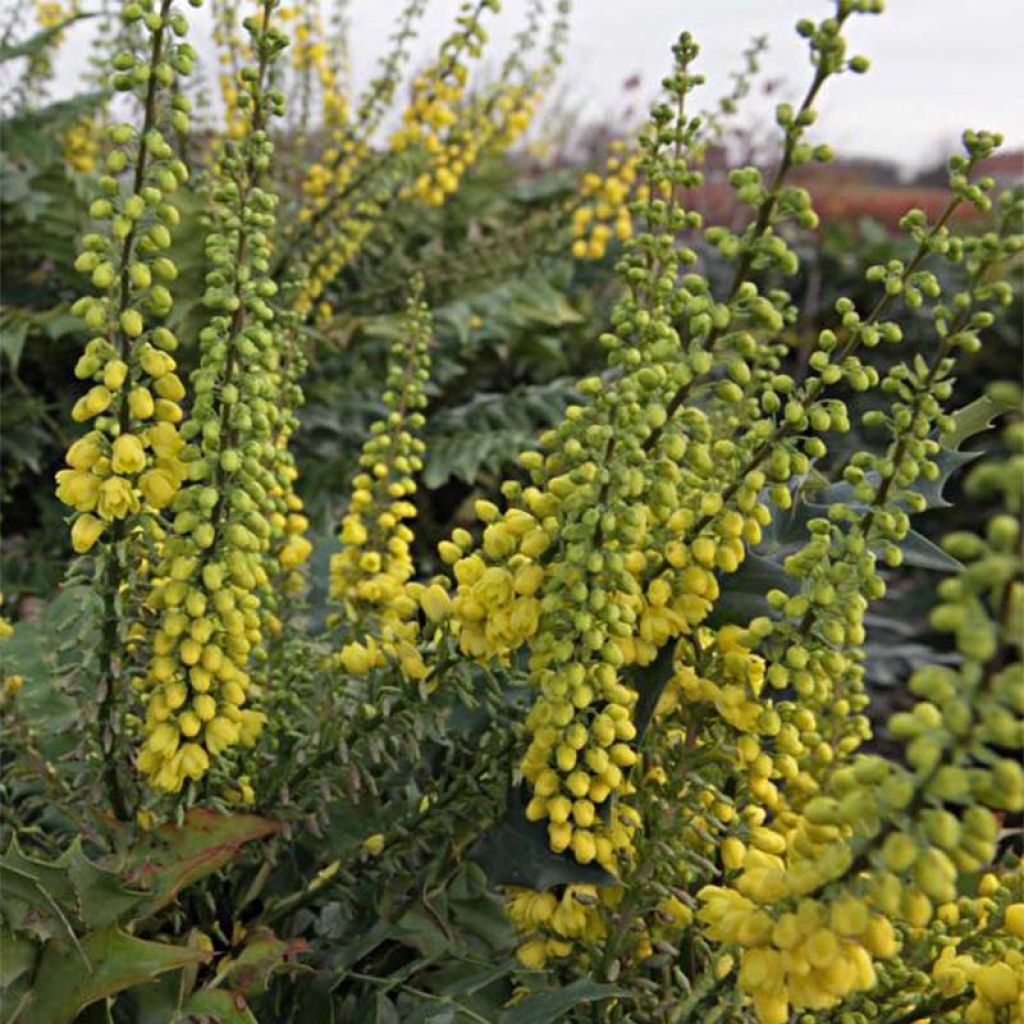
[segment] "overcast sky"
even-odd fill
[[[1024,0],[889,0],[885,15],[856,17],[849,31],[853,51],[869,57],[873,65],[866,76],[845,75],[828,86],[815,136],[844,153],[891,157],[913,168],[933,161],[952,146],[963,127],[986,127],[1002,131],[1011,146],[1024,147]],[[792,26],[800,16],[820,16],[833,6],[826,0],[575,0],[568,58],[560,80],[570,102],[582,106],[588,115],[617,115],[624,109],[623,81],[634,74],[641,75],[645,99],[669,66],[669,47],[680,30],[690,29],[702,46],[700,64],[709,79],[706,94],[708,104],[729,87],[729,72],[738,67],[741,51],[751,37],[764,33],[771,37],[764,73],[786,81],[782,91],[787,98],[800,96],[810,74],[805,42],[796,36]],[[353,63],[357,85],[370,77],[402,0],[351,0]],[[432,0],[415,51],[418,63],[426,60],[458,11],[458,0]],[[492,18],[494,53],[501,53],[526,10],[526,0],[505,0],[502,13]],[[66,94],[86,51],[83,26],[62,55],[55,93]],[[209,13],[188,11],[196,27],[201,52],[209,35]],[[755,101],[749,109],[770,116],[769,107]],[[20,0],[0,0],[2,7]]]

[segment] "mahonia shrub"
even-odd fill
[[[850,20],[881,14],[882,0],[837,0],[829,16],[797,23],[811,60],[804,100],[777,105],[777,160],[731,170],[735,226],[707,222],[696,204],[707,152],[748,90],[763,42],[753,44],[731,94],[701,114],[698,42],[683,32],[647,123],[531,228],[529,261],[559,255],[611,269],[616,299],[598,343],[606,359],[575,383],[573,400],[494,490],[477,494],[435,552],[419,538],[432,511],[420,489],[438,380],[429,260],[401,283],[401,301],[376,328],[385,341],[379,401],[351,479],[337,481],[345,510],[315,546],[292,443],[352,266],[389,243],[396,224],[449,203],[527,130],[562,56],[569,9],[535,0],[496,75],[480,77],[496,0],[469,3],[394,110],[424,2],[408,1],[380,70],[360,97],[349,95],[345,8],[220,0],[212,6],[222,124],[193,133],[196,58],[187,17],[171,0],[134,0],[106,13],[95,59],[109,61],[109,94],[60,143],[92,193],[74,271],[88,279],[69,311],[86,330],[69,417],[80,426],[55,477],[75,555],[62,591],[36,621],[0,622],[4,749],[3,990],[13,1021],[495,1021],[1004,1024],[1024,1021],[1024,767],[1024,423],[1020,380],[1005,380],[966,402],[956,388],[1012,303],[1024,246],[1024,194],[999,194],[983,167],[1002,139],[973,129],[948,161],[947,205],[934,217],[912,209],[899,222],[911,255],[864,268],[865,305],[842,295],[807,349],[795,351],[800,244],[820,220],[793,169],[832,159],[829,146],[809,140],[819,98],[834,77],[869,70],[844,36]],[[891,589],[928,588],[930,622],[890,715],[872,715],[872,635]],[[973,523],[933,542],[913,524],[956,490]],[[24,80],[29,90],[69,19],[47,4]],[[923,345],[905,339],[909,319],[928,325]],[[182,257],[193,234],[202,240],[197,266]]]

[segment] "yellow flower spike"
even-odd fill
[[[409,680],[425,679],[428,670],[415,643],[419,632],[418,613],[421,608],[430,622],[441,622],[447,617],[451,602],[445,589],[437,583],[424,588],[411,581],[414,571],[409,548],[411,533],[405,523],[416,515],[413,472],[420,467],[423,444],[415,433],[423,426],[423,382],[429,372],[430,316],[420,299],[418,286],[406,311],[407,340],[394,345],[388,372],[386,396],[391,410],[388,417],[374,424],[359,461],[363,471],[355,478],[349,510],[340,531],[341,550],[332,557],[330,567],[330,598],[342,607],[339,623],[357,635],[374,637],[382,656],[397,663]],[[351,671],[366,671],[375,666],[358,641],[343,648],[340,662]],[[462,554],[453,544],[452,559]]]
[[[112,469],[138,472],[137,492],[148,508],[156,512],[173,504],[175,514],[162,540],[147,604],[159,623],[143,688],[146,705],[145,736],[137,763],[152,788],[174,793],[210,772],[216,760],[257,742],[267,717],[247,705],[254,693],[250,662],[259,663],[264,631],[275,618],[268,607],[278,598],[270,586],[272,573],[280,564],[271,544],[280,538],[290,566],[308,557],[308,545],[287,518],[276,535],[270,519],[287,511],[269,460],[252,452],[273,452],[280,415],[275,396],[282,387],[279,353],[275,345],[274,309],[250,298],[274,294],[268,271],[276,197],[264,188],[262,179],[273,148],[264,128],[276,110],[267,93],[267,61],[254,75],[240,76],[239,88],[247,100],[247,120],[237,135],[241,159],[220,159],[214,174],[225,187],[215,189],[206,248],[216,268],[208,279],[209,323],[199,331],[200,363],[193,379],[198,391],[188,421],[179,426],[184,385],[175,371],[176,336],[163,326],[142,334],[136,352],[137,375],[128,393],[126,411],[139,419],[138,427],[113,442]],[[178,271],[165,256],[151,263],[152,279],[173,280]],[[251,34],[274,33],[266,18],[254,18],[246,25]],[[230,789],[229,800],[250,800],[251,785]],[[167,230],[150,232],[157,250],[170,241]],[[145,283],[146,275],[133,267],[132,281]],[[152,459],[138,465],[139,447]],[[99,512],[103,512],[105,481],[101,488]],[[153,285],[151,298],[164,286]]]

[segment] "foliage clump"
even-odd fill
[[[799,349],[801,245],[820,219],[790,171],[833,155],[808,137],[821,91],[834,76],[868,70],[843,35],[851,18],[881,13],[880,0],[837,0],[831,16],[798,23],[813,69],[803,102],[777,106],[778,159],[731,170],[735,226],[707,222],[697,204],[704,160],[756,68],[757,45],[719,114],[694,115],[700,48],[685,32],[644,129],[538,218],[523,248],[498,234],[517,273],[549,273],[553,260],[585,262],[616,296],[596,336],[605,364],[587,366],[556,415],[498,480],[484,477],[435,546],[424,478],[433,404],[458,374],[440,338],[453,309],[431,299],[436,238],[423,243],[414,272],[399,260],[391,314],[377,323],[379,391],[339,511],[314,545],[294,451],[306,392],[320,390],[347,302],[360,303],[359,268],[464,200],[528,128],[564,47],[567,7],[536,3],[495,80],[477,80],[495,0],[466,4],[386,138],[380,138],[425,4],[409,0],[380,72],[360,99],[349,97],[340,49],[345,19],[271,1],[214,4],[224,126],[194,138],[185,79],[196,62],[186,18],[169,0],[126,3],[108,85],[136,110],[126,116],[103,95],[90,115],[105,125],[98,172],[68,134],[64,161],[90,195],[76,270],[92,287],[68,305],[83,340],[70,419],[91,428],[71,441],[56,481],[74,553],[61,593],[34,621],[2,622],[4,754],[4,992],[18,1021],[73,1021],[93,1005],[121,1019],[556,1021],[1011,1024],[1024,1018],[1024,891],[1018,823],[1024,808],[1024,559],[1021,532],[1024,444],[1019,382],[999,382],[968,403],[957,388],[1015,300],[1011,281],[1024,249],[1024,199],[983,174],[1000,136],[971,130],[948,164],[947,204],[935,218],[913,209],[901,220],[907,254],[866,265],[856,296],[838,295]],[[941,573],[928,616],[936,644],[901,679],[905,702],[874,736],[870,661],[877,611],[910,567]],[[913,525],[956,485],[976,516],[934,544]],[[62,23],[50,13],[26,53],[44,54]],[[463,341],[497,327],[461,309]],[[546,15],[550,40],[539,62],[529,58]],[[575,321],[555,303],[557,328]]]

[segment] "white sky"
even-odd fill
[[[857,16],[848,32],[854,52],[870,57],[873,66],[866,76],[843,75],[827,87],[815,136],[843,153],[894,158],[913,168],[931,162],[953,145],[963,127],[985,127],[1004,132],[1008,146],[1024,147],[1024,0],[889,0],[885,15]],[[768,76],[784,78],[783,96],[798,98],[810,75],[805,42],[796,36],[792,25],[801,16],[820,17],[833,6],[825,0],[575,0],[568,58],[559,81],[570,104],[579,105],[589,115],[618,115],[624,108],[623,80],[637,72],[643,79],[642,97],[647,98],[669,66],[669,49],[680,29],[690,29],[703,47],[699,65],[709,79],[701,107],[726,90],[743,48],[754,35],[769,33],[771,46],[763,65]],[[353,66],[357,85],[371,76],[402,0],[351,0]],[[426,60],[458,12],[458,0],[432,0],[414,51],[417,64]],[[76,28],[60,60],[54,94],[66,95],[85,57],[88,27]],[[503,13],[491,19],[494,54],[500,54],[526,11],[526,0],[505,0]],[[209,12],[187,10],[201,54],[209,46]],[[768,106],[754,102],[751,110],[771,116]],[[23,0],[1,0],[2,7]]]

